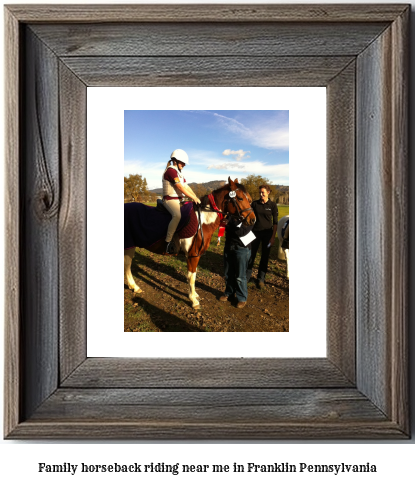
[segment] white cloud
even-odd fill
[[[244,156],[249,153],[251,152],[249,151],[244,151],[241,149],[237,150],[225,149],[222,154],[226,156],[233,155],[234,155],[234,159],[237,161],[242,161],[240,160],[248,158],[251,156]]]
[[[201,152],[199,153],[193,153],[189,154],[190,158],[190,164],[186,166],[183,172],[187,183],[201,183],[216,180],[224,180],[233,175],[229,174],[225,175],[218,169],[211,170],[207,167],[211,165],[223,163],[223,160],[213,157],[209,152]],[[131,174],[140,174],[146,178],[149,190],[161,188],[162,184],[162,175],[166,167],[167,162],[146,163],[137,160],[131,161],[124,161],[124,176],[128,177]],[[228,164],[225,164],[223,169],[230,169]],[[230,168],[236,171],[240,172],[241,169]]]
[[[242,164],[236,163],[223,163],[219,164],[215,164],[208,166],[207,170],[212,169],[224,169],[222,170],[229,169],[235,169],[244,170],[245,168],[246,167]]]
[[[267,178],[275,184],[288,184],[289,178],[289,164],[284,164],[276,165],[257,160],[251,161],[226,161],[223,156],[219,157],[214,153],[210,151],[189,151],[189,163],[183,171],[185,178],[188,183],[201,183],[216,180],[227,180],[228,176],[232,178],[242,178],[252,174],[260,175]],[[129,174],[140,174],[146,178],[149,189],[161,188],[162,184],[162,175],[166,166],[166,162],[160,162],[150,163],[137,160],[124,161],[124,175],[129,177]]]
[[[252,127],[248,127],[234,119],[215,113],[214,115],[219,123],[227,130],[235,134],[244,139],[248,142],[256,146],[272,150],[277,149],[288,149],[289,145],[289,129],[288,124],[282,126],[277,120],[273,121],[268,121],[266,125],[257,122]]]
[[[250,129],[235,119],[230,118],[216,113],[214,113],[214,115],[221,124],[224,127],[230,131],[243,137],[248,137],[250,132]]]
[[[289,134],[288,127],[279,129],[265,128],[259,129],[253,133],[253,138],[252,143],[258,146],[263,147],[269,149],[288,149],[289,145]]]
[[[212,164],[208,166],[208,169],[237,169],[242,172],[249,174],[256,174],[264,176],[268,175],[283,176],[289,176],[289,164],[272,165],[266,164],[260,161],[251,161],[249,162],[229,163],[225,163],[221,162]]]

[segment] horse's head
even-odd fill
[[[227,209],[230,214],[241,219],[244,225],[254,225],[256,218],[252,208],[251,209],[252,198],[246,190],[243,185],[239,184],[238,179],[236,179],[233,182],[229,176],[228,181],[230,189],[228,195],[224,198],[227,202]]]

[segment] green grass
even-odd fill
[[[289,206],[287,205],[278,205],[278,209],[279,219],[286,216],[287,215],[289,215]]]
[[[139,332],[137,331],[146,332],[153,332],[158,330],[154,325],[151,317],[145,310],[130,303],[126,303],[124,307],[124,313],[125,321],[135,324],[132,328],[131,326],[129,331]]]
[[[214,233],[208,251],[201,259],[198,266],[198,274],[209,276],[213,269],[214,271],[222,276],[223,274],[223,254],[225,241],[225,237],[221,238],[221,242],[220,247],[216,245],[218,237],[218,228]],[[169,257],[157,255],[143,249],[140,249],[139,255],[141,255],[141,259],[145,259],[145,258],[153,260],[157,263],[169,265],[171,266],[171,262]],[[187,276],[187,264],[184,255],[180,254],[176,260],[175,259],[174,267],[176,271],[184,276]],[[270,270],[275,271],[278,275],[276,262],[277,258],[278,242],[277,242],[272,246],[269,261],[269,266]],[[279,218],[281,218],[289,214],[289,205],[282,205],[278,206]],[[259,251],[255,262],[257,266],[260,259],[260,253]],[[156,206],[156,203],[146,203],[146,205]]]

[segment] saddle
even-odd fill
[[[164,206],[161,201],[161,208],[158,200],[157,207],[152,207],[141,203],[133,202],[124,204],[124,249],[135,247],[149,247],[160,240],[165,238],[167,234],[167,229],[171,219],[171,215]],[[177,228],[176,233],[180,239],[191,237],[197,232],[198,224],[198,220],[193,208],[192,202],[185,202],[181,207],[181,219]]]
[[[163,200],[161,199],[157,199],[156,204],[156,210],[163,213],[170,215],[170,214],[165,206],[164,207]]]

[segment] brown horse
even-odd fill
[[[196,212],[199,216],[198,219],[199,223],[197,232],[194,236],[184,239],[180,239],[174,236],[176,248],[183,252],[187,259],[187,268],[188,270],[187,279],[189,286],[189,298],[194,309],[201,309],[198,299],[199,295],[195,291],[196,272],[199,260],[208,248],[214,231],[219,227],[220,221],[220,213],[225,214],[230,214],[237,217],[246,225],[253,225],[255,222],[255,216],[251,206],[252,199],[243,186],[238,183],[238,178],[233,181],[228,177],[228,184],[216,190],[202,198],[200,208],[200,213]],[[129,288],[136,293],[143,292],[135,282],[131,272],[131,265],[135,252],[135,247],[124,250],[124,269],[125,275]],[[162,240],[146,248],[154,253],[161,254],[165,252],[165,243],[163,238]]]

